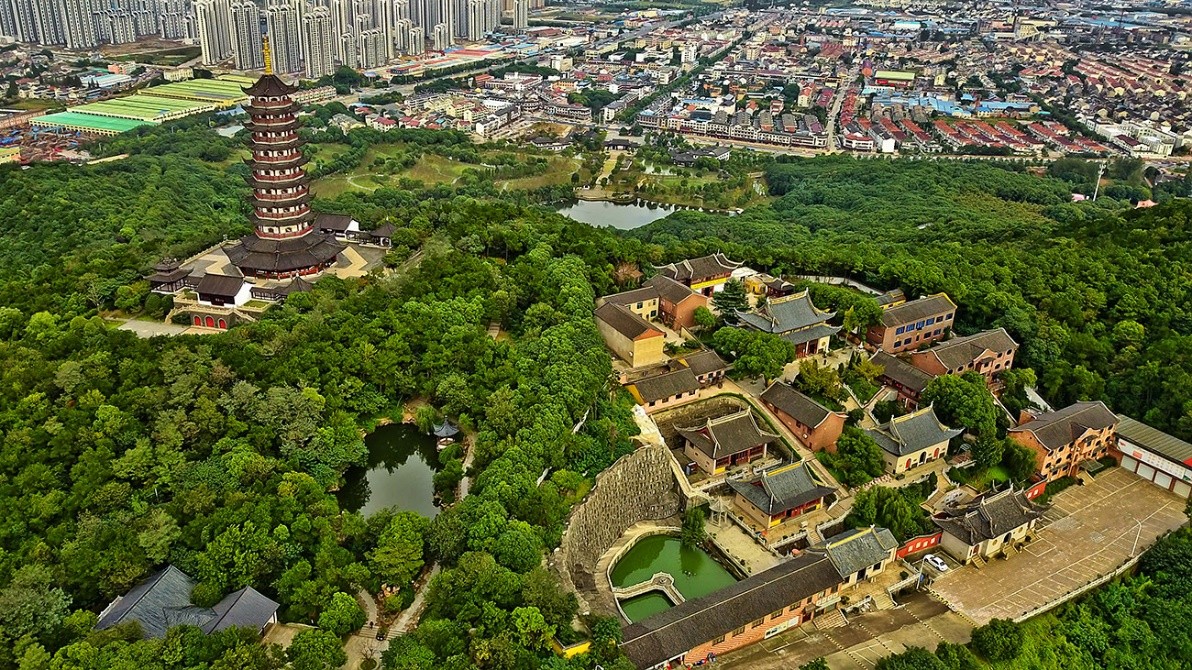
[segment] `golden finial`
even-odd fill
[[[263,44],[264,70],[264,75],[272,75],[273,71],[271,59],[271,53],[268,36],[263,36],[262,40]]]

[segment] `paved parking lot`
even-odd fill
[[[878,611],[849,617],[849,626],[819,631],[810,623],[737,651],[719,657],[717,665],[727,669],[754,670],[791,670],[819,657],[824,657],[832,670],[873,668],[880,658],[903,651],[911,645],[933,649],[941,641],[963,643],[969,640],[972,626],[969,622],[925,594],[917,593],[900,599],[905,605],[898,609]]]
[[[1159,536],[1185,523],[1183,500],[1119,468],[1112,468],[1084,486],[1072,486],[1052,498],[1052,506],[1041,521],[1034,540],[1019,555],[1007,560],[994,559],[981,569],[969,566],[949,571],[933,584],[933,593],[978,624],[983,624],[994,618],[1016,618],[1046,604],[1067,599],[1072,593],[1100,576],[1108,574],[1154,543]]]

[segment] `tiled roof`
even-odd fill
[[[348,215],[325,213],[319,213],[315,219],[315,226],[321,229],[328,229],[342,232],[347,230],[352,222],[352,217]]]
[[[631,384],[645,403],[660,401],[694,391],[698,391],[701,386],[694,372],[686,367],[679,370],[649,377],[642,378]]]
[[[875,565],[890,557],[890,552],[899,545],[889,529],[872,527],[849,530],[827,539],[815,548],[824,550],[843,579],[867,567]]]
[[[810,300],[808,293],[804,292],[781,298],[777,298],[769,302],[756,312],[738,314],[739,318],[744,324],[767,333],[781,334],[822,324],[833,317],[835,313],[818,310]]]
[[[928,406],[915,412],[894,418],[874,430],[865,430],[882,449],[896,456],[906,455],[949,440],[963,432],[961,429],[950,429],[939,422],[932,407]]]
[[[785,333],[779,337],[793,344],[797,345],[835,335],[842,329],[842,328],[828,324],[821,324],[812,327]]]
[[[103,630],[128,621],[139,621],[144,636],[151,638],[162,638],[174,620],[171,611],[191,608],[190,594],[195,584],[194,580],[173,565],[169,565],[134,587],[125,595],[117,599],[103,612],[96,625],[96,629]]]
[[[782,382],[776,381],[761,395],[761,399],[806,426],[813,428],[818,427],[832,412],[814,400]]]
[[[258,631],[271,620],[280,605],[250,587],[246,587],[225,597],[211,609],[212,618],[200,627],[208,634],[232,627],[246,627]]]
[[[944,293],[940,293],[931,296],[927,296],[892,307],[883,311],[881,317],[882,324],[887,327],[894,327],[911,323],[936,315],[955,311],[956,307],[955,303]]]
[[[961,506],[947,510],[933,520],[941,529],[971,546],[1012,531],[1042,516],[1044,509],[1034,504],[1021,491],[1008,490],[985,494]]]
[[[878,350],[871,359],[874,363],[883,367],[884,371],[882,375],[908,389],[921,393],[934,376],[917,368],[901,359]]]
[[[771,515],[781,514],[787,511],[834,493],[834,489],[824,486],[807,463],[800,463],[776,467],[764,472],[756,479],[748,482],[735,480],[728,481],[730,487],[765,513]]]
[[[697,377],[707,374],[719,371],[727,370],[727,364],[714,350],[705,350],[685,356],[682,361]]]
[[[648,287],[643,287],[605,296],[601,300],[621,305],[629,305],[657,299],[658,295],[657,291]]]
[[[954,338],[933,347],[922,353],[934,355],[947,370],[956,370],[971,364],[986,350],[999,354],[1009,351],[1016,351],[1019,345],[1012,339],[1003,327],[967,336]]]
[[[827,556],[816,552],[806,552],[799,556],[706,596],[687,601],[625,628],[621,650],[639,669],[652,667],[759,619],[839,584],[841,580]]]
[[[1133,444],[1161,455],[1172,461],[1186,465],[1192,465],[1192,444],[1158,430],[1122,414],[1117,414],[1119,422],[1116,430],[1119,436]]]
[[[721,253],[717,253],[707,256],[685,260],[679,262],[656,267],[660,274],[680,282],[697,282],[706,278],[730,272],[742,264],[730,260]]]
[[[708,456],[715,459],[748,450],[777,440],[779,436],[760,430],[750,409],[744,409],[734,413],[707,420],[704,425],[677,429],[680,434]],[[694,374],[687,370],[682,370],[690,374],[694,380]]]
[[[633,340],[648,332],[653,331],[661,335],[661,331],[627,308],[619,304],[608,302],[596,309],[594,313],[596,318],[606,323],[619,333],[629,339]]]
[[[198,283],[195,290],[201,295],[212,295],[224,297],[233,297],[237,295],[244,283],[243,278],[217,274],[205,274]]]
[[[1073,442],[1088,429],[1100,430],[1114,426],[1117,422],[1117,418],[1102,401],[1081,401],[1057,411],[1042,413],[1030,421],[1010,430],[1010,432],[1031,432],[1046,449],[1055,450]]]
[[[658,275],[644,282],[644,286],[655,291],[659,297],[668,302],[677,304],[690,297],[696,294],[688,287],[664,275]]]

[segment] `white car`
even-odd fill
[[[939,572],[946,572],[948,568],[947,564],[939,557],[933,554],[928,554],[924,557],[924,561],[933,568]]]

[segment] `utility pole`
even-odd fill
[[[1097,199],[1099,192],[1099,187],[1100,181],[1104,171],[1105,166],[1104,161],[1098,161],[1098,173],[1095,182],[1095,187],[1093,196],[1092,200],[1095,202]]]

